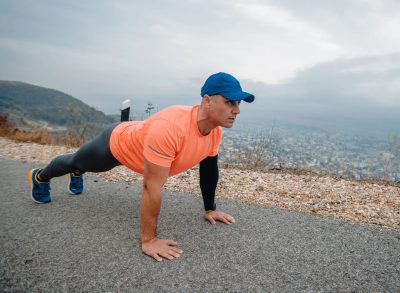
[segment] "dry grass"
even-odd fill
[[[53,133],[49,132],[46,128],[40,127],[34,127],[30,129],[26,130],[22,130],[18,128],[11,125],[8,120],[8,116],[0,116],[0,136],[9,138],[16,141],[23,142],[34,142],[43,145],[65,145],[69,147],[78,147],[82,145],[85,141],[84,137],[87,127],[88,126],[83,127],[80,133],[79,132],[68,129],[66,133]]]
[[[80,132],[75,131],[77,130],[68,129],[66,136],[65,143],[66,146],[73,147],[78,147],[84,144],[85,142],[85,133],[87,129],[87,124],[85,124],[80,131]]]
[[[0,116],[0,136],[9,138],[17,141],[26,142],[33,142],[38,143],[43,145],[46,144],[55,144],[55,140],[49,133],[46,129],[42,128],[33,128],[30,130],[21,130],[15,127],[11,126],[9,122],[7,116]]]

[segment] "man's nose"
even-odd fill
[[[233,110],[232,112],[237,115],[240,114],[240,104],[239,103],[235,103],[235,107],[234,105]]]

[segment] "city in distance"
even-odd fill
[[[387,125],[383,121],[351,120],[331,121],[316,117],[309,117],[305,119],[291,115],[287,120],[274,118],[274,114],[257,117],[253,112],[252,105],[242,104],[242,111],[232,129],[224,129],[224,136],[220,152],[221,162],[237,165],[244,165],[251,168],[250,163],[256,169],[274,170],[286,168],[308,170],[323,174],[328,174],[356,179],[380,179],[394,181],[400,181],[400,131],[397,125],[389,121]],[[131,119],[142,119],[146,117],[145,111],[140,112],[138,109],[143,107],[137,106],[135,111],[131,114]]]

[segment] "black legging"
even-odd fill
[[[62,155],[52,160],[39,174],[41,180],[48,181],[52,178],[62,176],[69,173],[75,173],[82,174],[86,172],[102,172],[107,171],[121,164],[112,154],[110,150],[109,142],[112,130],[119,124],[117,122],[103,131],[94,139],[81,147],[76,153],[72,154]],[[218,155],[215,156],[205,158],[200,164],[199,173],[200,171],[200,186],[204,203],[205,210],[216,210],[215,199],[215,192],[219,176],[218,167]]]
[[[116,123],[104,130],[99,135],[89,142],[85,144],[76,152],[72,154],[62,155],[55,158],[40,172],[40,179],[44,181],[50,181],[51,178],[61,176],[70,173],[82,174],[86,172],[102,172],[107,171],[121,164],[112,154],[111,152],[109,143],[112,130],[119,124]]]

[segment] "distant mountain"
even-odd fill
[[[47,88],[16,81],[0,81],[0,116],[6,116],[9,123],[15,127],[25,130],[36,127],[45,128],[51,131],[57,130],[73,132],[83,136],[85,141],[93,137],[102,129],[108,125],[116,121],[115,117],[111,117],[106,115],[102,112],[93,108],[76,98],[57,90]]]
[[[0,81],[0,115],[8,115],[10,121],[17,126],[29,125],[33,121],[43,121],[53,125],[66,126],[73,124],[77,125],[87,123],[99,125],[104,125],[112,123],[114,119],[73,97],[60,91],[33,85],[21,82],[11,81]]]
[[[105,115],[104,113],[93,108],[74,97],[56,90],[33,85],[26,83],[14,81],[0,81],[0,115],[7,115],[10,122],[18,126],[25,126],[30,125],[32,121],[41,121],[60,126],[65,126],[73,124],[78,125],[88,123],[101,126],[114,122],[114,119]]]

